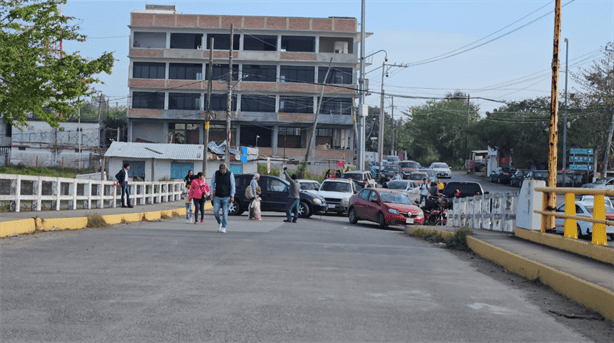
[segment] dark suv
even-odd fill
[[[261,211],[285,212],[285,207],[288,202],[289,183],[281,178],[275,176],[261,175],[260,179],[258,183],[261,190]],[[234,202],[230,205],[229,212],[230,215],[240,215],[245,211],[247,211],[250,201],[245,198],[244,193],[253,178],[253,174],[241,174],[235,176],[236,193]],[[327,207],[326,201],[320,197],[300,190],[299,216],[302,218],[307,218],[318,212],[325,212]]]
[[[472,196],[486,194],[480,184],[476,182],[448,182],[443,191],[443,193],[446,197],[450,197],[450,198],[454,197],[454,194],[457,189],[461,192],[458,198],[470,197]]]

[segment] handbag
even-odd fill
[[[244,195],[247,200],[251,199],[255,197],[252,186],[250,184],[245,190],[245,191]]]

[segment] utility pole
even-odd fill
[[[566,177],[567,157],[566,153],[567,149],[566,146],[566,142],[567,120],[568,120],[567,111],[568,106],[567,104],[568,94],[567,90],[568,80],[568,40],[566,37],[564,40],[566,44],[566,60],[565,83],[565,90],[564,111],[564,115],[563,138],[563,161],[562,165],[563,177],[563,187],[567,186],[566,185]]]
[[[225,154],[225,162],[228,168],[230,168],[230,153],[231,135],[231,122],[232,88],[233,62],[233,50],[234,26],[235,25],[231,24],[230,29],[230,37],[229,60],[229,65],[228,86],[227,105],[226,118],[227,136]]]
[[[79,104],[78,111],[78,145],[79,155],[79,159],[78,166],[80,170],[81,168],[81,129],[80,110],[80,106]]]
[[[102,121],[101,120],[101,112],[102,96],[102,92],[100,92],[99,99],[98,117],[98,122]]]
[[[394,154],[395,150],[395,132],[394,109],[394,96],[391,96],[391,150]]]
[[[557,155],[558,133],[558,84],[559,62],[559,46],[561,23],[561,0],[555,0],[555,14],[554,37],[553,48],[552,71],[551,98],[551,109],[549,135],[549,149],[548,174],[547,187],[556,188],[557,174]],[[546,200],[547,204],[546,211],[554,212],[556,207],[556,193],[546,193]],[[555,226],[555,221],[553,216],[547,216],[546,221],[546,227],[542,227],[542,232],[549,230],[554,230]]]
[[[383,161],[384,139],[384,127],[385,123],[384,118],[384,99],[385,95],[384,90],[384,77],[387,76],[387,72],[390,68],[395,67],[400,67],[407,68],[407,65],[387,64],[386,65],[387,57],[382,64],[381,96],[380,103],[379,133],[378,140],[379,164],[380,176],[383,169]],[[388,66],[388,69],[385,67]]]
[[[203,150],[203,165],[202,169],[206,180],[207,174],[207,160],[208,154],[209,134],[209,130],[211,115],[211,101],[213,69],[214,40],[211,36],[210,41],[209,58],[207,92],[207,105],[205,123],[205,140]]]
[[[362,0],[361,5],[361,20],[360,24],[361,28],[360,41],[360,66],[359,89],[359,100],[358,111],[360,122],[358,140],[359,147],[358,148],[358,155],[357,168],[362,171],[365,167],[366,129],[366,115],[369,113],[363,113],[363,105],[365,102],[365,91],[364,87],[365,81],[365,41],[366,37],[365,30],[365,0]]]
[[[470,94],[467,94],[467,128],[469,127],[470,121]],[[468,149],[468,133],[466,128],[466,141],[465,148],[466,164],[468,168],[468,161],[470,158],[470,157]]]
[[[307,146],[306,151],[305,158],[305,162],[308,162],[310,151],[311,146],[315,144],[315,140],[317,127],[318,118],[320,111],[324,92],[326,83],[332,64],[333,58],[331,58],[326,72],[319,99],[318,104],[316,115],[314,121],[312,133]]]

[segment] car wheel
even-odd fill
[[[240,203],[235,199],[234,201],[229,204],[229,215],[233,215],[233,216],[237,215],[241,215],[243,213]]]
[[[500,184],[501,184],[501,179],[499,175],[497,178],[497,183]]]
[[[351,224],[355,224],[358,222],[358,218],[356,212],[357,211],[353,208],[350,208],[348,215],[349,221]]]
[[[611,241],[614,241],[614,234],[609,234],[609,237]]]
[[[384,217],[383,213],[379,213],[378,216],[378,220],[379,228],[382,229],[386,228],[385,215]]]
[[[582,233],[582,231],[580,226],[578,223],[577,228],[577,235],[578,239],[581,239],[585,236]]]
[[[299,203],[298,214],[300,218],[309,218],[311,215],[310,211],[309,206],[306,202],[302,201]]]

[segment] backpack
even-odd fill
[[[244,195],[247,200],[251,199],[255,197],[252,186],[251,185],[247,185],[249,186],[245,189],[245,191]]]

